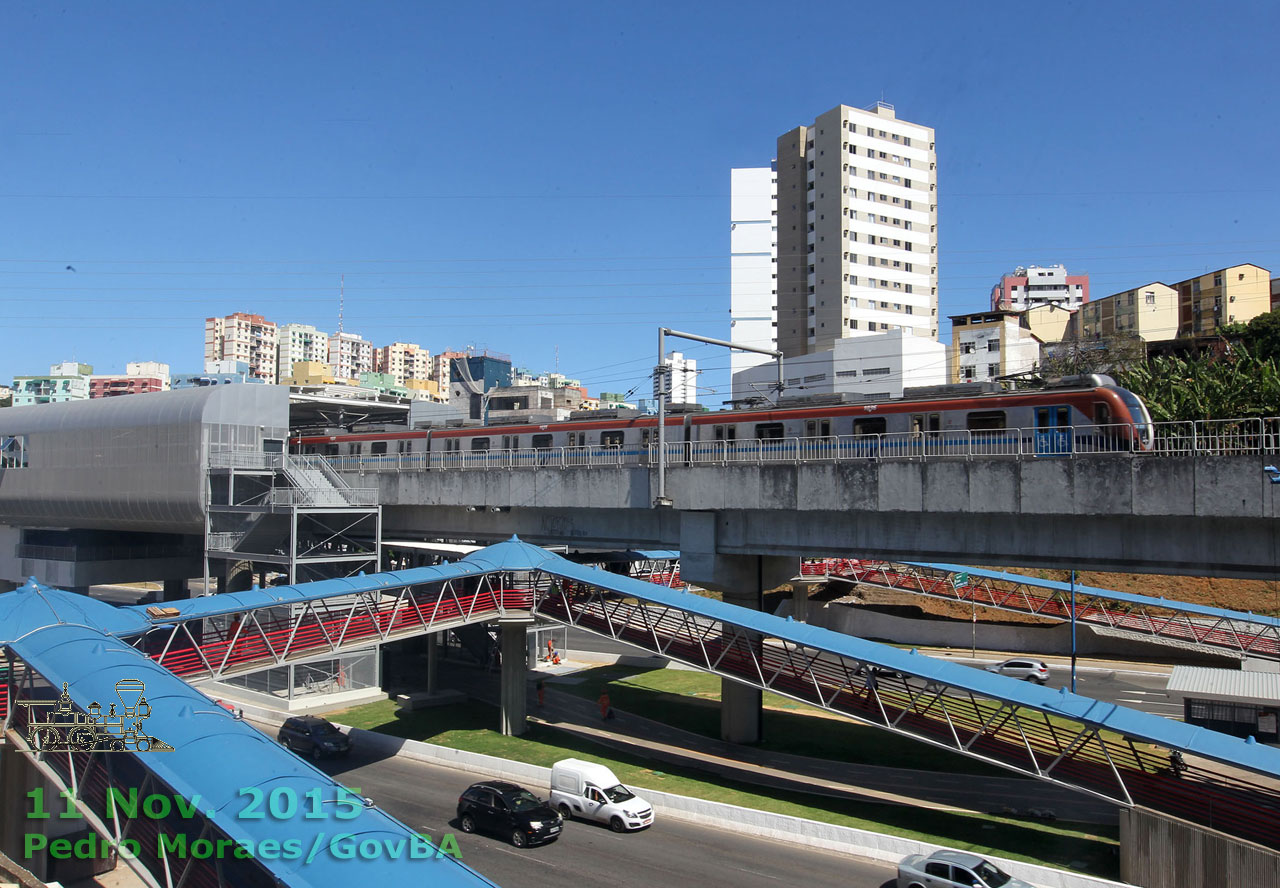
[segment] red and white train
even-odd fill
[[[672,414],[666,417],[666,439],[670,444],[720,442],[721,447],[765,446],[776,439],[874,439],[886,442],[916,435],[940,439],[948,433],[968,433],[954,436],[993,442],[1019,434],[1056,440],[1092,438],[1091,450],[1150,450],[1153,432],[1150,416],[1142,400],[1104,375],[1071,378],[1039,390],[975,393],[972,386],[942,386],[909,392],[905,399],[806,406],[802,402],[767,408]],[[301,436],[290,439],[293,453],[340,457],[369,457],[497,451],[537,451],[558,448],[607,448],[642,459],[657,440],[656,415],[609,411],[608,415],[540,424],[531,423],[411,430],[403,428]]]

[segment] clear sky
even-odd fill
[[[336,330],[340,274],[345,276],[345,328],[381,345],[400,339],[438,350],[473,345],[511,354],[518,365],[579,375],[592,391],[647,390],[658,325],[728,337],[729,169],[769,164],[778,135],[839,104],[894,103],[899,117],[937,129],[940,315],[982,309],[998,276],[1019,264],[1060,262],[1091,275],[1094,296],[1251,260],[1280,276],[1280,177],[1277,173],[1280,5],[1273,3],[979,2],[423,3],[9,3],[0,8],[0,289],[4,307],[0,382],[72,359],[115,373],[134,360],[164,360],[178,373],[201,370],[204,317],[239,311]],[[727,357],[721,348],[690,346],[703,369],[704,403],[727,398]]]

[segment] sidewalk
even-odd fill
[[[1036,780],[935,772],[828,761],[734,744],[696,734],[615,709],[616,718],[604,723],[594,702],[555,689],[555,685],[573,680],[571,673],[598,663],[563,663],[553,671],[531,671],[529,679],[543,678],[546,683],[546,705],[538,707],[535,694],[530,693],[529,719],[635,755],[675,765],[703,770],[725,778],[781,790],[805,792],[824,796],[982,814],[1051,810],[1058,820],[1092,823],[1116,823],[1117,808],[1082,794]],[[497,704],[497,686],[484,672],[449,663],[440,676],[443,683],[463,690],[476,699]],[[886,731],[885,743],[899,742]]]

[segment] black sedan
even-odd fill
[[[331,723],[324,719],[314,716],[289,717],[280,728],[277,740],[295,753],[310,754],[314,760],[326,756],[347,755],[351,749],[350,740]]]
[[[515,847],[525,847],[555,840],[560,834],[563,824],[561,816],[544,801],[520,786],[503,781],[485,781],[472,785],[459,796],[457,807],[459,826],[463,832],[470,833],[480,830],[507,837]]]

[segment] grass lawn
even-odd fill
[[[764,739],[759,748],[837,761],[977,775],[1012,777],[1016,774],[921,743],[906,741],[888,731],[821,714],[814,707],[771,693],[764,693]],[[548,683],[557,690],[594,700],[607,688],[613,707],[708,737],[720,738],[720,678],[706,673],[674,669],[650,669],[611,665],[578,672],[572,677],[583,680],[577,684]]]
[[[331,714],[334,721],[384,733],[548,767],[562,758],[575,757],[606,763],[626,784],[946,845],[965,850],[1083,871],[1106,878],[1118,876],[1118,828],[1060,823],[1030,823],[1004,817],[961,814],[770,789],[718,778],[692,768],[652,768],[652,762],[541,725],[532,725],[524,737],[506,737],[496,731],[497,708],[476,702],[400,714],[393,701],[381,701]]]

